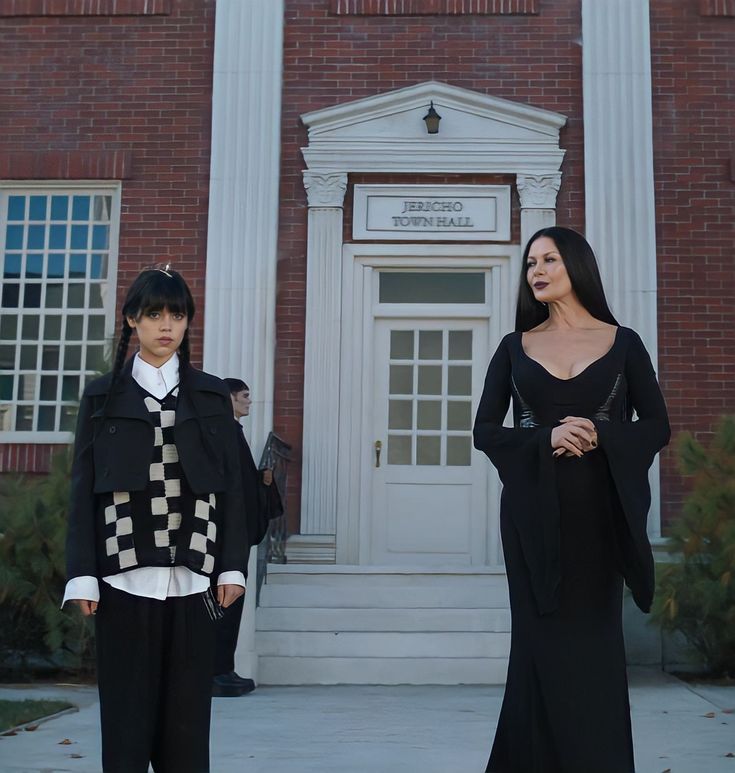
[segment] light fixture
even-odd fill
[[[439,130],[439,124],[441,117],[434,108],[432,100],[427,114],[422,118],[426,124],[427,132],[429,134],[438,134]]]

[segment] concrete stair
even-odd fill
[[[258,654],[258,681],[262,684],[499,684],[505,681],[510,640],[510,616],[505,574],[485,569],[451,568],[437,570],[329,565],[291,565],[270,565],[256,616],[256,647]]]

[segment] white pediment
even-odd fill
[[[557,171],[565,152],[559,148],[559,130],[566,122],[566,117],[560,114],[438,82],[429,82],[312,112],[301,117],[309,132],[309,146],[302,150],[309,169],[352,171],[441,171],[520,172]],[[438,135],[428,135],[423,118],[432,102],[441,119]]]

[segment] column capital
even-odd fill
[[[516,180],[516,184],[522,209],[555,209],[557,194],[560,188],[561,180],[561,172],[552,172],[544,174],[518,174]]]
[[[343,172],[304,170],[303,177],[309,207],[321,207],[342,208],[347,184],[347,173]]]

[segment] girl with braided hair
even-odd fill
[[[204,773],[209,770],[209,732],[216,618],[244,592],[249,548],[239,468],[238,442],[228,389],[221,380],[190,366],[189,327],[196,311],[191,293],[182,276],[167,267],[144,270],[132,283],[122,308],[122,331],[112,372],[88,384],[81,400],[76,434],[67,542],[67,584],[64,601],[73,601],[85,615],[95,615],[102,736],[102,759],[104,773],[146,773],[151,762],[156,773]],[[140,348],[132,358],[126,356],[134,333]],[[211,578],[216,584],[216,596],[210,589]]]

